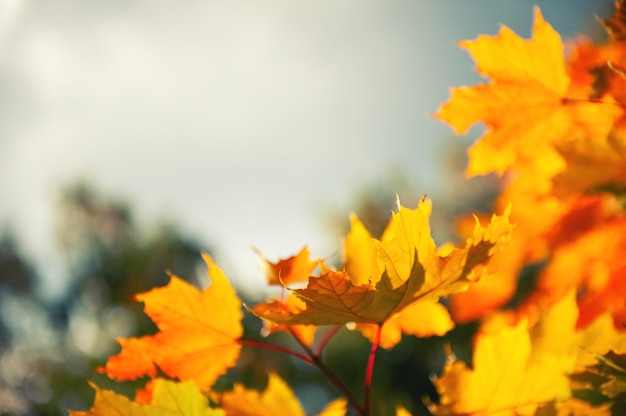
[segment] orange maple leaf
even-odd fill
[[[255,249],[256,253],[263,263],[264,270],[269,285],[278,285],[289,284],[297,282],[306,281],[317,265],[318,261],[310,261],[310,253],[307,247],[303,247],[299,253],[286,259],[281,259],[275,263],[273,263],[266,259],[259,251]]]
[[[286,259],[281,259],[275,263],[269,262],[259,251],[255,249],[256,254],[262,260],[264,267],[264,271],[269,285],[285,285],[299,282],[306,281],[316,267],[319,261],[310,261],[310,253],[307,247],[303,247],[299,253]],[[308,345],[313,343],[316,330],[316,327],[312,325],[280,325],[268,321],[264,321],[264,332],[271,333],[278,331],[291,331],[297,336],[300,341]],[[284,310],[296,312],[304,308],[302,301],[290,294],[287,299],[273,300],[259,305],[251,311],[258,314],[259,309],[267,310],[272,309],[280,311]]]
[[[489,261],[483,268],[480,280],[470,285],[467,291],[455,294],[450,298],[449,305],[453,319],[457,323],[464,323],[479,319],[489,313],[502,307],[514,296],[520,272],[525,264],[526,257],[525,252],[526,239],[521,235],[523,231],[518,224],[516,231],[512,236],[509,243],[501,252],[495,253]]]
[[[285,301],[275,299],[258,304],[250,311],[258,316],[269,313],[281,313],[296,314],[306,309],[306,304],[291,292]],[[292,332],[295,337],[301,342],[307,345],[311,345],[314,341],[315,334],[317,329],[316,325],[308,325],[304,324],[296,325],[288,325],[278,324],[264,319],[264,330],[268,333],[273,333],[277,331],[283,331]]]
[[[536,6],[532,38],[527,40],[521,38],[506,26],[502,26],[499,34],[495,36],[479,36],[476,40],[460,42],[460,46],[468,50],[476,61],[478,73],[491,79],[491,83],[453,89],[450,101],[443,105],[436,114],[438,118],[448,123],[460,134],[464,133],[474,124],[481,121],[485,123],[487,131],[469,151],[470,160],[467,172],[469,176],[494,172],[502,173],[508,169],[513,168],[518,171],[533,171],[548,179],[565,169],[566,163],[562,155],[554,148],[554,144],[560,141],[577,139],[582,137],[594,140],[604,140],[622,110],[619,106],[590,102],[588,96],[573,96],[563,53],[563,46],[560,36],[543,18]],[[550,184],[536,182],[535,186],[544,187]],[[611,98],[607,97],[603,101],[610,102]]]
[[[548,299],[555,301],[574,288],[578,293],[580,313],[577,324],[581,328],[588,326],[593,320],[606,311],[618,311],[622,306],[626,297],[626,217],[620,216],[606,221],[577,236],[578,238],[567,240],[556,248],[552,259],[540,276],[535,297],[543,300]]]
[[[159,370],[170,376],[185,380],[192,380],[204,391],[208,390],[220,375],[235,364],[239,356],[241,345],[239,340],[243,332],[241,302],[221,270],[216,266],[208,255],[204,255],[212,283],[206,290],[202,291],[173,275],[168,285],[136,296],[137,300],[145,302],[145,313],[151,317],[159,329],[156,335],[118,340],[122,348],[118,355],[110,357],[104,367],[98,369],[114,379],[123,380],[133,379],[146,375],[155,377]]]
[[[194,383],[190,381],[179,383],[162,379],[154,379],[152,384],[150,397],[149,401],[142,403],[134,402],[123,396],[109,390],[100,389],[92,383],[91,385],[96,392],[94,403],[90,410],[83,412],[68,411],[70,416],[99,416],[122,415],[145,416],[163,416],[167,415],[188,416],[225,416],[225,412],[221,409],[214,409],[209,406],[207,397],[202,394]]]
[[[416,302],[434,303],[440,298],[465,289],[473,278],[471,273],[475,265],[483,263],[496,251],[500,250],[509,238],[512,227],[508,221],[508,215],[493,217],[491,223],[486,228],[476,224],[473,237],[468,239],[464,247],[455,249],[444,256],[440,256],[432,239],[428,222],[431,209],[430,204],[423,200],[415,211],[401,207],[398,213],[394,214],[381,241],[377,242],[378,268],[372,271],[368,284],[355,284],[346,272],[322,268],[322,275],[309,277],[308,287],[292,291],[306,303],[306,308],[298,312],[268,310],[258,316],[282,324],[311,324],[318,325],[354,323],[382,324],[407,307]]]

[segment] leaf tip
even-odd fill
[[[211,256],[207,253],[206,252],[202,252],[201,255],[203,259],[209,268],[214,267],[215,265],[215,263]]]
[[[534,5],[533,10],[533,14],[534,22],[535,26],[538,22],[541,22],[546,23],[546,22],[543,16],[540,8],[538,5]]]

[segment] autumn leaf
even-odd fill
[[[91,385],[96,392],[94,403],[90,410],[83,412],[69,411],[69,416],[104,416],[117,415],[140,416],[225,416],[224,410],[210,408],[207,399],[192,381],[184,382],[176,382],[160,379],[155,379],[152,389],[151,399],[149,403],[142,404],[134,402],[123,396],[109,390],[103,390],[92,384]]]
[[[553,180],[553,194],[562,197],[577,192],[619,192],[626,188],[626,134],[618,134],[614,131],[606,140],[601,142],[575,141],[560,143],[557,147],[559,151],[567,161],[567,169],[555,176]]]
[[[316,415],[318,416],[346,416],[348,409],[348,401],[344,398],[339,398],[326,405],[322,411]]]
[[[306,309],[306,304],[291,292],[284,301],[275,299],[261,303],[252,308],[251,312],[258,316],[270,313],[277,313],[296,314]],[[265,320],[264,323],[264,332],[269,333],[273,333],[279,331],[284,331],[291,332],[301,342],[307,345],[313,344],[317,327],[314,325],[284,325]]]
[[[154,335],[120,340],[121,352],[117,355],[109,358],[105,366],[99,369],[110,377],[120,380],[134,379],[146,375],[153,377],[160,371],[171,377],[194,381],[202,391],[208,390],[220,375],[235,364],[240,352],[241,346],[239,340],[243,332],[241,322],[243,315],[240,301],[221,270],[216,266],[208,255],[204,255],[212,283],[207,289],[201,291],[173,275],[167,286],[137,295],[137,300],[145,302],[145,313],[151,317],[159,329],[158,333]]]
[[[411,413],[401,406],[400,406],[396,408],[396,416],[411,416]]]
[[[266,416],[283,415],[304,416],[305,414],[299,402],[289,387],[280,377],[271,372],[268,377],[268,383],[266,388],[262,393],[252,389],[248,389],[238,383],[234,385],[233,390],[223,393],[220,400],[223,408],[227,416]]]
[[[470,286],[467,291],[454,294],[450,297],[449,304],[452,317],[457,324],[464,323],[479,319],[505,305],[514,295],[516,291],[520,272],[524,266],[527,259],[525,247],[527,241],[523,236],[523,231],[517,227],[508,244],[502,251],[494,254],[486,265],[482,266],[481,278]]]
[[[299,402],[289,387],[279,376],[274,373],[270,373],[268,377],[268,383],[263,393],[253,389],[248,389],[240,384],[235,384],[233,390],[221,394],[218,399],[221,403],[225,411],[227,416],[258,416],[291,415],[296,416],[305,414]],[[342,416],[346,415],[348,407],[348,401],[344,398],[338,398],[324,407],[324,409],[316,416]]]
[[[597,317],[606,311],[617,311],[623,306],[626,292],[626,218],[621,216],[607,219],[588,230],[583,228],[581,234],[572,237],[556,247],[551,260],[539,277],[538,287],[534,296],[543,299],[557,299],[573,289],[577,290],[580,313],[577,324],[580,328],[586,327]],[[572,221],[564,221],[573,228]]]
[[[382,325],[380,337],[380,347],[390,349],[400,342],[403,333],[420,337],[425,337],[444,334],[454,327],[454,325],[446,308],[439,303],[426,302],[422,303],[414,303],[395,314]],[[378,281],[385,265],[379,266],[378,255],[379,242],[373,238],[356,215],[351,215],[351,229],[344,241],[344,268],[351,280],[355,284],[364,284],[371,281]],[[376,339],[379,325],[362,323],[355,325],[355,329],[359,331],[373,343]],[[387,242],[393,240],[393,227],[387,227],[382,239]],[[420,228],[425,226],[421,223]]]
[[[574,389],[574,395],[579,398],[588,402],[592,405],[603,403],[607,409],[612,402],[623,402],[623,398],[626,397],[626,354],[617,354],[612,351],[610,351],[603,355],[596,355],[597,363],[587,367],[582,371],[576,372],[570,376]]]
[[[565,169],[566,162],[561,154],[553,147],[558,141],[578,139],[582,137],[597,141],[605,140],[615,120],[623,111],[617,106],[604,104],[611,101],[610,96],[604,99],[605,103],[591,102],[588,96],[570,96],[570,82],[563,53],[563,46],[560,36],[542,17],[539,8],[535,8],[535,17],[532,38],[527,40],[521,38],[506,26],[502,26],[499,34],[494,36],[480,35],[476,40],[459,42],[460,46],[468,50],[476,62],[478,73],[489,78],[491,83],[453,89],[451,99],[439,109],[435,116],[451,125],[458,134],[464,134],[473,124],[483,121],[488,130],[469,151],[470,160],[467,172],[469,176],[493,172],[502,173],[511,168],[521,171],[538,171],[546,178],[551,178]],[[545,187],[550,185],[536,182],[536,186]]]
[[[317,325],[344,324],[348,322],[381,324],[406,307],[416,302],[432,303],[445,296],[466,289],[469,282],[474,278],[471,273],[475,266],[484,262],[496,251],[500,250],[509,238],[512,227],[508,221],[508,214],[493,217],[491,223],[486,227],[476,224],[473,237],[468,239],[464,247],[454,249],[445,256],[440,256],[432,239],[428,222],[431,209],[430,204],[423,200],[417,209],[412,210],[402,207],[393,216],[380,242],[377,242],[379,271],[384,270],[380,277],[372,276],[367,284],[355,284],[345,271],[335,271],[323,267],[321,276],[310,276],[307,288],[292,290],[306,305],[306,309],[296,313],[269,310],[258,316],[281,324],[313,324]]]
[[[567,169],[559,173],[554,180],[554,194],[561,195],[581,191],[595,192],[608,186],[623,188],[626,184],[626,120],[622,112],[620,117],[616,118],[613,124],[604,126],[612,128],[606,140],[561,140],[555,145],[558,151],[567,162]],[[611,41],[602,45],[597,45],[587,40],[578,40],[570,45],[569,58],[567,67],[572,83],[569,90],[577,90],[574,96],[596,102],[607,113],[616,113],[626,108],[626,69],[624,65],[626,58],[626,46],[623,42]],[[598,123],[607,121],[603,118],[598,118]]]
[[[306,281],[317,265],[318,261],[310,261],[310,253],[307,247],[303,247],[299,253],[286,259],[282,259],[275,263],[271,262],[261,255],[259,251],[255,249],[255,251],[263,263],[264,271],[269,285],[288,285],[297,282]]]
[[[608,314],[604,315],[583,331],[575,330],[578,311],[574,291],[552,305],[527,310],[519,316],[504,312],[494,315],[484,323],[476,335],[471,368],[458,359],[447,363],[443,375],[434,381],[441,396],[440,404],[436,406],[437,414],[509,415],[533,415],[544,404],[553,403],[558,409],[563,403],[564,409],[573,404],[567,400],[571,397],[569,375],[577,369],[595,363],[595,355],[590,353],[603,354],[612,349],[619,351],[626,349],[626,334],[616,331]]]
[[[603,20],[603,24],[612,38],[617,41],[622,41],[626,40],[626,7],[623,1],[615,1],[615,16],[611,18]]]
[[[548,367],[529,366],[532,348],[527,319],[514,323],[509,322],[504,318],[500,317],[485,324],[477,335],[475,340],[472,370],[464,362],[456,360],[446,364],[443,376],[434,381],[441,398],[441,404],[437,408],[436,414],[509,415],[534,415],[539,403],[551,401],[556,397],[567,397],[568,385],[555,362],[547,361]]]
[[[303,281],[307,281],[312,272],[316,268],[319,261],[311,261],[309,249],[305,246],[299,253],[286,259],[282,259],[275,263],[273,263],[263,257],[259,251],[255,250],[258,256],[262,261],[264,265],[264,271],[269,285],[286,285]],[[316,327],[312,325],[282,325],[273,323],[269,321],[264,321],[264,333],[273,333],[279,331],[287,331],[293,333],[300,341],[307,345],[311,345],[313,343],[316,331]],[[250,311],[256,314],[263,313],[269,310],[279,311],[288,311],[295,313],[305,308],[303,302],[296,297],[290,294],[286,299],[275,299],[258,305]]]
[[[595,265],[612,263],[611,269],[621,263],[616,236],[621,233],[618,220],[623,214],[623,209],[616,197],[606,193],[592,194],[575,194],[565,198],[533,195],[533,189],[526,189],[525,184],[517,181],[503,190],[500,200],[511,201],[514,209],[510,220],[516,223],[516,229],[505,249],[493,255],[485,267],[485,272],[479,281],[471,285],[468,291],[452,295],[449,305],[455,322],[460,323],[478,319],[501,307],[511,300],[516,291],[519,278],[523,270],[539,273],[541,268],[545,268],[540,283],[540,290],[545,298],[555,299],[587,281],[598,282],[602,279],[587,279],[582,276],[598,275],[599,268],[589,268],[592,262],[583,260],[595,258]],[[609,306],[605,301],[595,303],[589,307],[619,307],[618,290],[613,290],[611,296],[615,297]],[[617,289],[615,277],[611,286]],[[587,244],[584,239],[586,235],[591,239]],[[592,236],[604,233],[606,237]],[[603,228],[605,232],[591,230]],[[614,253],[610,260],[607,253]],[[601,286],[595,285],[596,292]],[[579,253],[572,251],[576,247]]]
[[[403,334],[411,335],[422,338],[433,336],[441,336],[445,334],[453,328],[454,324],[447,310],[442,304],[435,302],[417,302],[408,306],[384,322],[382,325],[379,343],[380,347],[387,349],[391,349],[400,342]],[[354,328],[358,330],[373,343],[376,338],[378,330],[378,325],[372,324],[356,324]]]
[[[368,284],[372,280],[378,280],[380,273],[378,265],[377,250],[377,242],[371,235],[356,215],[351,215],[350,219],[351,227],[349,232],[344,241],[344,269],[350,277],[351,281],[356,285]]]

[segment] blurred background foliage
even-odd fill
[[[62,297],[51,302],[35,289],[39,281],[38,272],[21,250],[10,230],[3,230],[0,242],[0,413],[15,415],[62,415],[67,408],[80,409],[89,408],[94,396],[86,381],[95,377],[93,369],[118,349],[115,339],[152,332],[155,326],[141,312],[141,305],[132,301],[132,295],[166,283],[168,270],[187,278],[197,285],[201,251],[209,251],[207,247],[191,236],[184,234],[174,223],[165,221],[155,223],[147,233],[139,230],[133,217],[133,210],[127,203],[102,194],[87,183],[70,184],[59,193],[56,216],[59,253],[64,257],[66,290]]]

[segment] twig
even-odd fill
[[[327,344],[332,338],[342,327],[342,325],[336,325],[327,332],[319,343],[314,353],[315,353],[316,356],[320,356],[323,350]]]
[[[380,341],[382,329],[382,325],[378,325],[374,342],[372,344],[370,352],[368,359],[364,383],[364,393],[365,411],[367,415],[371,415],[371,387],[373,376],[373,371],[376,358],[376,354]]]
[[[295,332],[288,328],[290,333],[310,358],[312,365],[316,366],[333,386],[343,395],[358,414],[364,416],[369,416],[367,409],[360,405],[357,400],[347,388],[326,365],[322,360],[320,356],[313,352],[310,348]]]
[[[261,341],[257,341],[246,339],[240,339],[240,343],[244,345],[248,345],[254,347],[269,350],[285,353],[296,357],[308,364],[313,365],[313,360],[308,356],[300,353],[289,348],[273,344],[267,343]]]

